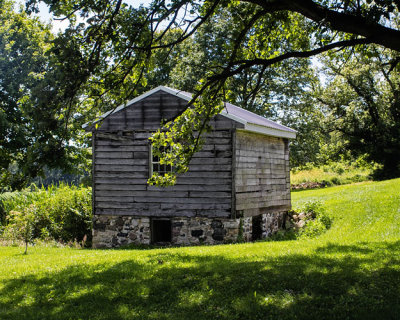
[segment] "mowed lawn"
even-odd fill
[[[31,248],[27,256],[22,255],[23,248],[0,248],[0,319],[236,319],[400,319],[400,179],[381,182],[371,182],[292,193],[294,207],[308,200],[320,200],[334,218],[332,228],[320,237],[309,240],[292,241],[145,250],[82,250],[66,248]]]

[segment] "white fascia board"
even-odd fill
[[[292,132],[280,130],[273,128],[258,125],[250,123],[246,123],[244,130],[258,133],[276,137],[280,137],[284,138],[295,139],[296,137],[296,131]]]
[[[242,130],[254,132],[263,134],[271,136],[287,138],[293,139],[296,138],[296,131],[286,131],[268,127],[250,123],[245,120],[230,113],[227,113],[224,109],[220,114],[228,118],[243,124],[245,125],[244,129],[240,129]]]

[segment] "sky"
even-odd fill
[[[53,15],[49,12],[48,6],[44,3],[40,2],[38,8],[39,6],[39,13],[37,14],[43,22],[51,22],[52,24],[52,32],[57,33],[66,29],[68,25],[69,24],[67,20],[62,21],[53,19]],[[138,7],[143,4],[144,5],[145,5],[151,2],[151,0],[124,0],[123,2],[133,6],[134,7]],[[23,0],[17,0],[16,2],[20,4],[25,5],[25,1]],[[79,22],[79,17],[78,20]]]

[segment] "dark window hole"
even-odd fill
[[[152,242],[157,244],[170,243],[172,239],[172,229],[171,220],[167,219],[153,219],[152,222]]]

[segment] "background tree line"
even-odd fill
[[[291,144],[291,160],[293,168],[309,163],[318,165],[345,157],[350,160],[361,156],[383,165],[377,175],[388,178],[400,175],[400,148],[399,55],[394,43],[384,45],[372,35],[341,30],[299,12],[304,9],[265,8],[249,1],[154,1],[146,7],[133,8],[120,1],[46,1],[54,15],[70,20],[70,25],[63,33],[51,34],[50,26],[16,8],[11,0],[2,0],[0,12],[0,140],[1,184],[3,188],[19,189],[32,179],[53,168],[80,174],[88,170],[90,141],[80,128],[82,124],[123,102],[158,85],[164,85],[191,92],[207,101],[228,101],[298,130],[298,138]],[[364,19],[371,24],[385,20],[385,27],[397,31],[398,7],[395,1],[382,1],[371,3],[355,1],[306,1],[312,10],[314,4],[347,17]],[[207,120],[204,116],[205,106],[193,101],[195,119],[201,124]],[[178,120],[173,124],[177,138],[196,139],[192,132],[183,132]],[[34,11],[38,1],[27,1],[27,11]],[[312,62],[308,57],[318,53],[318,63]],[[219,112],[221,106],[216,104],[212,112]],[[298,1],[281,1],[288,6]],[[77,15],[86,23],[77,23]]]

